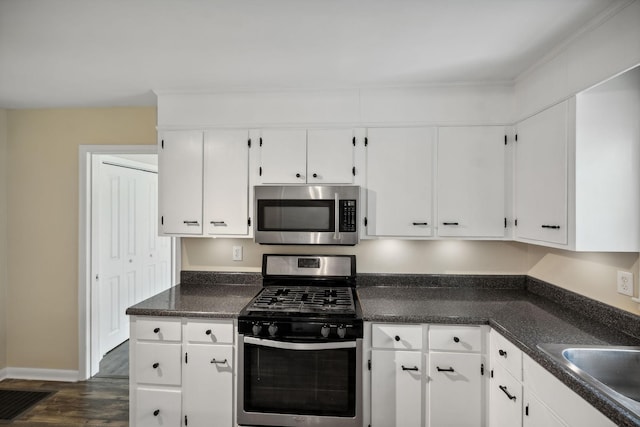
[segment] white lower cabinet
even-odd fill
[[[490,427],[517,427],[522,425],[522,386],[521,382],[517,380],[499,363],[495,363],[495,359],[492,359],[492,369],[490,385],[489,399]]]
[[[234,391],[233,381],[234,357],[234,328],[232,320],[216,319],[195,319],[144,317],[133,316],[131,320],[130,351],[130,424],[135,427],[160,426],[210,426],[233,427]]]
[[[523,421],[522,423],[523,427],[567,427],[564,423],[532,393],[525,387],[523,399],[524,407]]]

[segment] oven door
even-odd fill
[[[340,342],[302,343],[269,340],[239,335],[238,344],[238,370],[237,421],[239,425],[264,426],[295,426],[320,425],[328,427],[360,427],[362,420],[362,339]]]

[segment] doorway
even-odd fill
[[[80,228],[79,344],[80,352],[79,380],[87,379],[99,373],[101,359],[114,348],[119,349],[125,347],[129,334],[129,322],[125,312],[126,308],[168,288],[177,283],[176,265],[177,255],[175,238],[158,237],[157,216],[157,146],[80,146]]]

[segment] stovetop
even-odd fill
[[[347,287],[336,288],[330,287],[319,287],[310,285],[306,286],[273,286],[265,287],[259,294],[246,308],[246,312],[272,312],[277,313],[286,312],[290,313],[345,314],[355,313],[355,307],[352,289]]]

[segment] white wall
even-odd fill
[[[6,110],[0,109],[0,370],[6,367],[7,353],[6,327],[7,323],[7,310],[6,306],[7,300],[8,273],[7,250],[7,181],[8,177],[7,168],[8,164],[7,137],[7,117]],[[2,375],[0,371],[0,379],[2,379]]]

